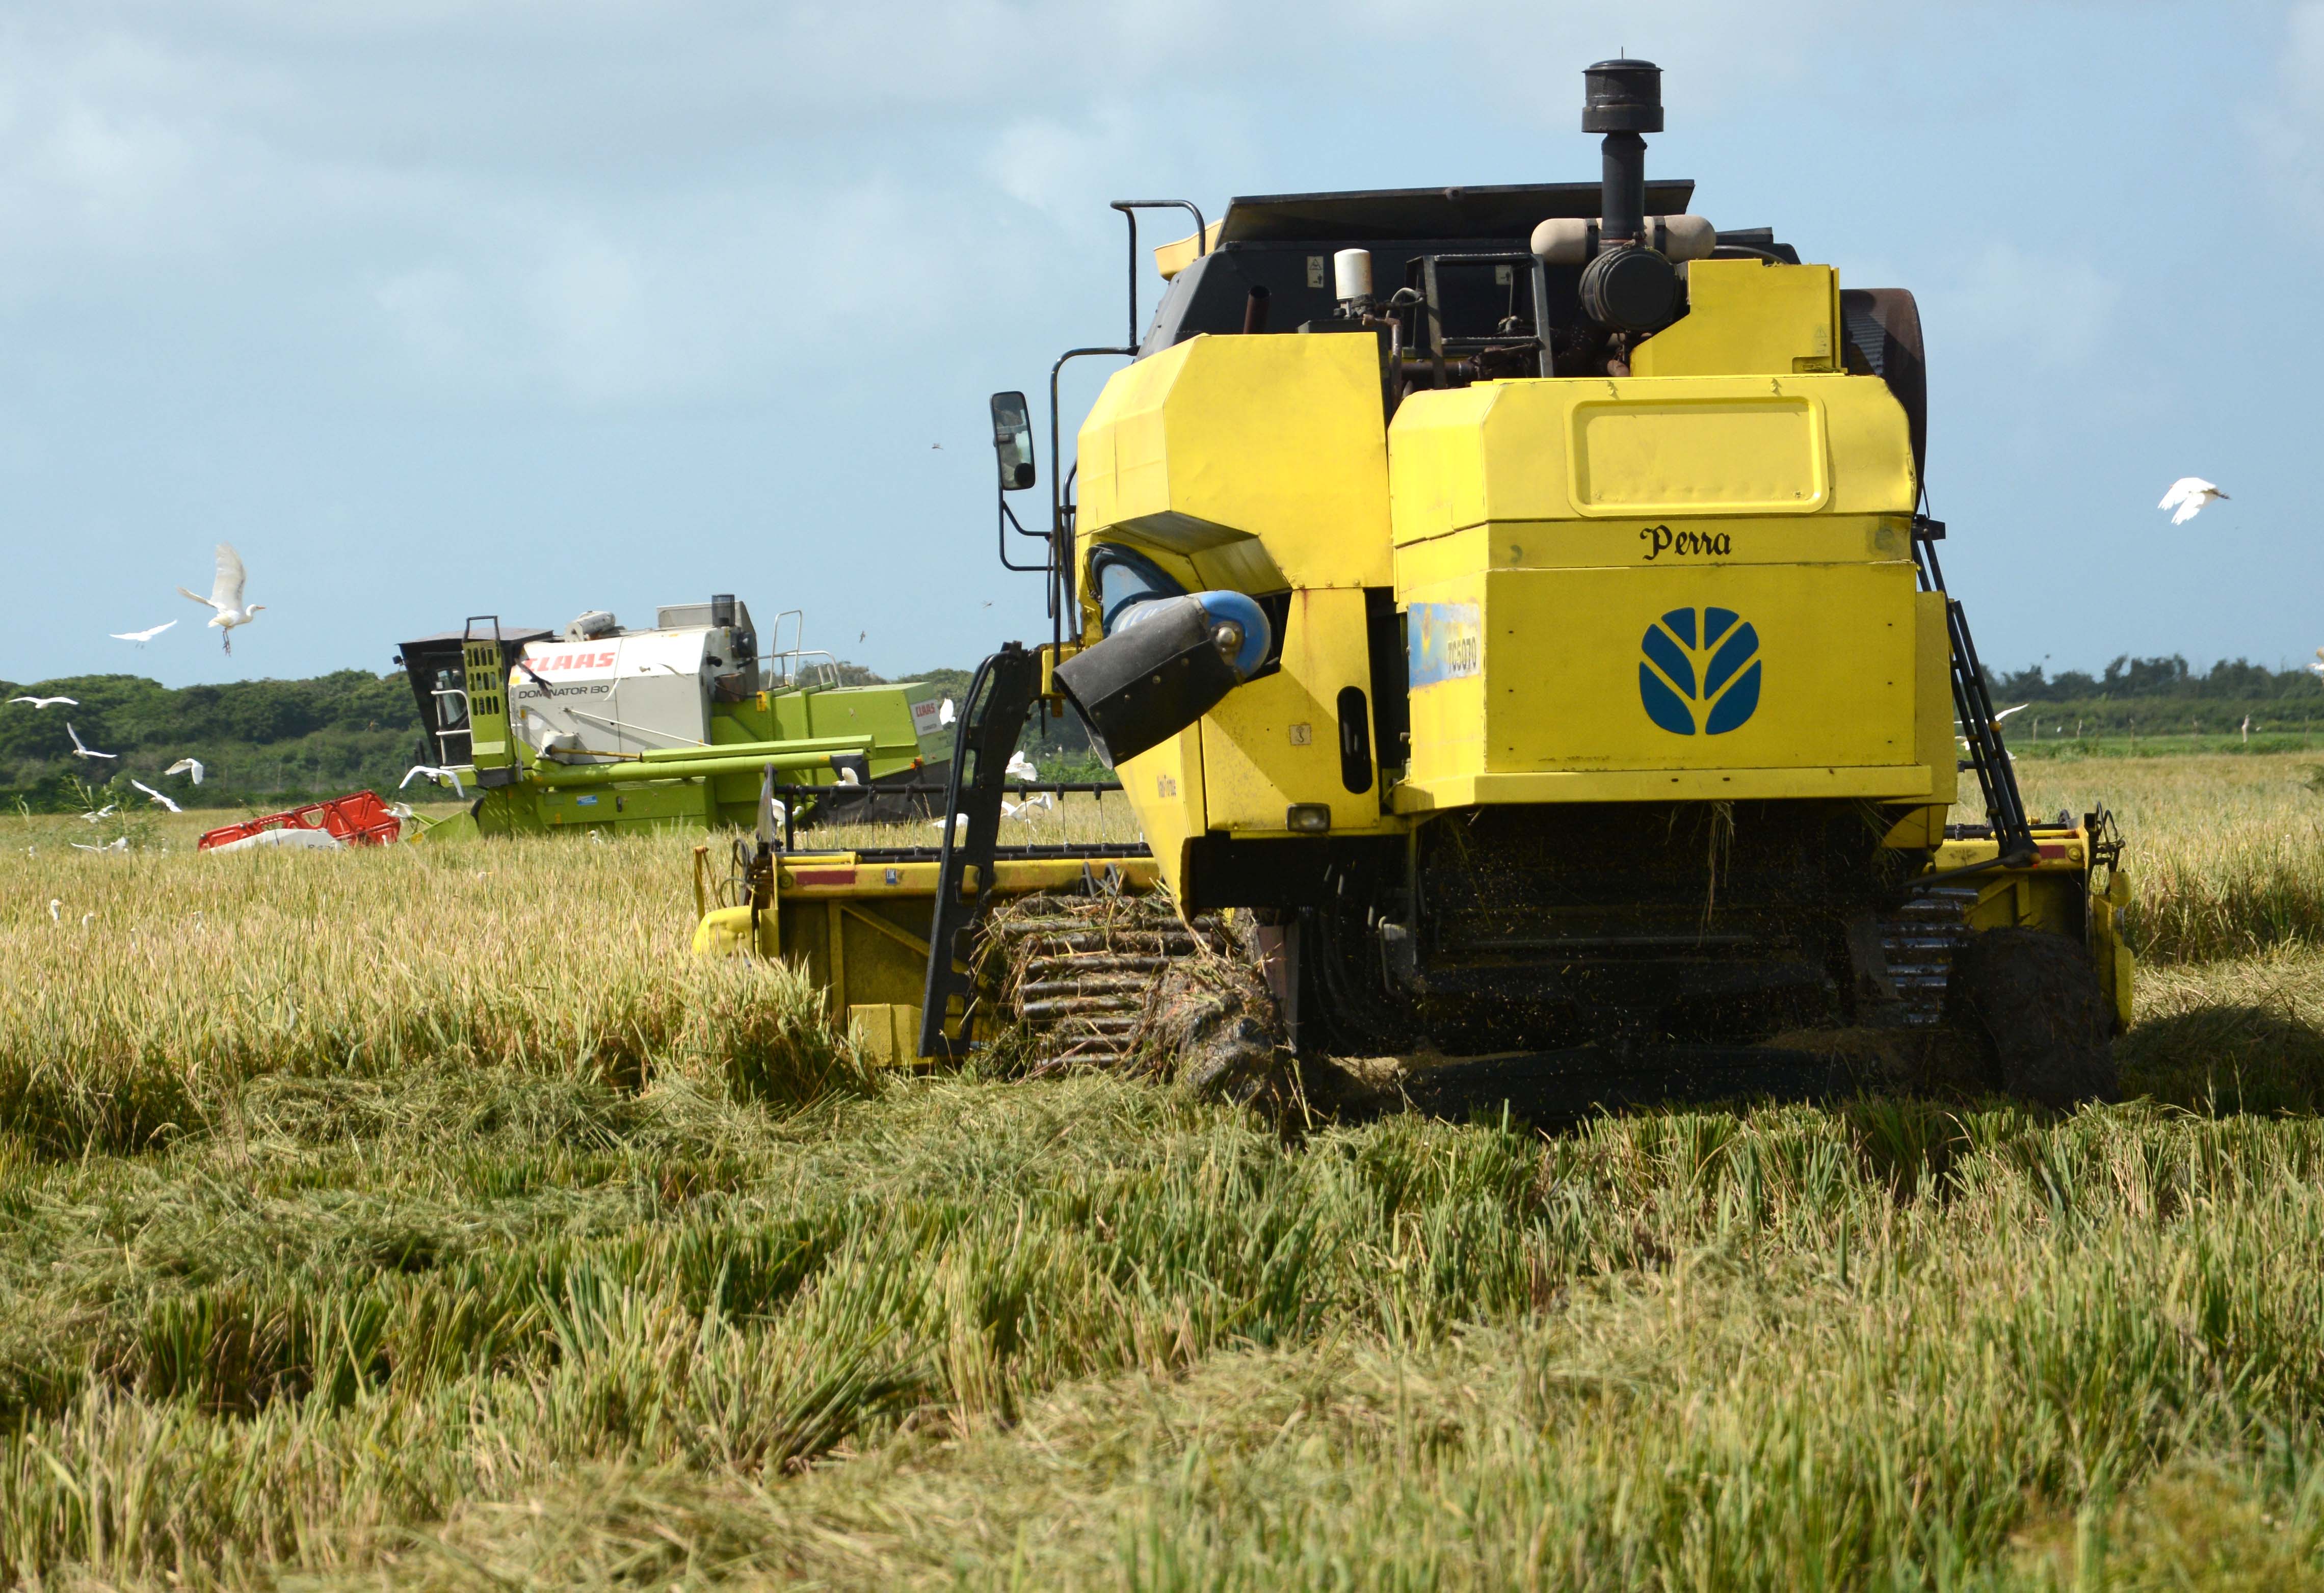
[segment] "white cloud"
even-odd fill
[[[663,385],[669,376],[670,355],[656,337],[651,316],[643,312],[640,262],[630,252],[602,238],[584,236],[554,249],[535,273],[525,296],[532,322],[540,329],[548,354],[567,388],[584,398],[598,399]]]
[[[446,266],[429,266],[410,271],[382,281],[372,291],[377,308],[392,326],[413,359],[432,369],[447,370],[462,364],[471,355],[471,339],[466,327],[476,313],[473,286],[460,272]]]
[[[1050,117],[1034,117],[1013,123],[1000,133],[983,163],[983,171],[1002,191],[1023,205],[1054,214],[1068,205],[1078,210],[1093,183],[1118,166],[1109,159],[1123,143],[1123,119],[1118,111],[1099,114],[1093,127],[1074,130]]]
[[[2324,0],[2306,0],[2291,7],[2286,16],[2276,92],[2264,103],[2246,115],[2245,122],[2273,188],[2285,198],[2287,207],[2312,230],[2324,233]]]
[[[1978,346],[2037,370],[2054,373],[2086,364],[2105,346],[2124,292],[2121,284],[2080,257],[2034,254],[2006,242],[1989,244],[1952,278],[1921,295],[1927,308],[1932,345]]]
[[[364,311],[387,337],[395,359],[414,379],[470,397],[527,395],[586,406],[681,402],[798,387],[805,371],[852,369],[875,350],[930,335],[947,314],[948,240],[968,235],[973,223],[963,204],[871,184],[853,189],[788,186],[773,191],[696,189],[644,207],[580,204],[478,211],[457,253],[377,275],[364,298]]]
[[[776,382],[799,359],[898,345],[940,317],[964,271],[990,313],[1106,285],[1091,253],[1120,229],[1104,201],[1132,189],[1217,200],[1214,173],[1332,170],[1331,150],[1281,143],[1285,63],[1339,83],[1378,71],[1383,40],[1409,33],[1492,43],[1465,54],[1476,85],[1452,93],[1522,125],[1570,124],[1579,101],[1578,65],[1620,44],[1668,59],[1690,116],[1705,115],[1728,78],[1785,79],[1847,8],[1810,0],[1746,14],[1699,0],[1608,26],[1602,16],[1511,0],[1456,0],[1417,20],[1388,0],[1236,7],[1222,0],[931,0],[907,7],[806,0],[116,0],[100,14],[57,6],[0,20],[0,299],[131,290],[198,275],[223,292],[273,279],[346,318],[300,333],[389,355],[405,379],[458,393],[525,394],[590,405],[684,401]],[[1176,235],[1171,219],[1142,220],[1141,242]]]

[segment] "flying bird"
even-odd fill
[[[67,728],[76,754],[84,758],[115,760],[117,755],[88,749],[80,740],[71,722],[67,722]]]
[[[118,633],[109,633],[114,639],[128,640],[142,646],[146,642],[175,625],[178,622],[173,620],[142,631]]]
[[[2181,524],[2191,519],[2213,500],[2226,500],[2229,496],[2213,483],[2201,478],[2190,476],[2177,480],[2172,483],[2158,504],[2159,509],[2176,509],[2172,520],[2173,525]]]
[[[2021,704],[1993,714],[1992,723],[1997,723],[2015,714],[2022,711],[2030,704]]]
[[[1020,748],[1012,751],[1004,770],[1004,781],[1038,780],[1039,775],[1037,765],[1026,757]]]
[[[208,625],[221,629],[226,653],[231,654],[231,629],[252,622],[266,605],[244,605],[245,569],[240,557],[231,544],[222,542],[216,547],[216,574],[211,595],[206,598],[180,585],[177,589],[180,594],[215,611]]]
[[[74,849],[95,852],[125,852],[129,847],[126,835],[116,838],[113,843],[99,844],[70,843]],[[85,914],[83,920],[84,928],[94,914]]]
[[[412,766],[397,787],[401,789],[409,786],[414,778],[424,777],[439,784],[445,780],[449,780],[457,797],[465,798],[465,794],[457,771],[454,769],[436,766]]]
[[[103,808],[87,811],[79,815],[87,822],[95,824],[110,815],[117,810],[117,804],[108,804]]]
[[[152,801],[163,806],[171,813],[177,814],[183,811],[180,805],[167,796],[133,778],[130,783],[137,790],[144,794]]]
[[[11,704],[27,704],[39,710],[53,704],[78,705],[77,699],[60,695],[43,696],[21,695],[9,699]]]
[[[206,772],[205,765],[199,760],[192,758],[184,758],[172,764],[163,771],[166,776],[172,776],[181,773],[189,774],[193,784],[197,786],[202,784]]]

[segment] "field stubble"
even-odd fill
[[[1401,1118],[1282,1141],[1247,1118],[1121,1081],[880,1077],[822,1019],[816,993],[783,970],[687,960],[689,837],[226,858],[163,855],[72,852],[71,820],[13,825],[0,875],[0,1579],[28,1585],[993,1585],[1266,1588],[2324,1585],[2318,1335],[2324,1328],[2324,854],[2298,759],[2028,766],[2036,808],[2113,804],[2130,836],[2146,967],[2125,1075],[2148,1100],[2056,1119],[1904,1100],[1609,1118],[1554,1138]]]

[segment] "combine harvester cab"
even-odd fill
[[[410,676],[423,725],[423,758],[415,772],[475,800],[464,821],[432,826],[429,837],[659,826],[752,826],[767,784],[887,786],[940,777],[947,752],[936,693],[922,684],[843,686],[835,659],[798,646],[762,654],[747,606],[724,595],[703,603],[662,607],[652,629],[623,630],[610,612],[586,613],[561,631],[503,627],[495,617],[472,618],[463,629],[405,643],[398,658]],[[897,796],[866,815],[904,811],[908,799]]]
[[[1245,916],[1298,1048],[1432,1057],[1413,1089],[1509,1100],[1544,1113],[1606,1102],[1899,1081],[1954,1037],[1952,1079],[2059,1105],[2113,1091],[2108,1038],[2130,1016],[2131,959],[2116,927],[2128,889],[2107,815],[2028,815],[1923,502],[1926,423],[1921,329],[1909,292],[1853,290],[1763,228],[1725,232],[1689,211],[1692,183],[1646,180],[1644,135],[1663,128],[1658,69],[1619,60],[1589,68],[1583,130],[1602,134],[1600,183],[1318,194],[1234,199],[1221,222],[1155,252],[1169,287],[1146,330],[1103,354],[1127,355],[1079,428],[1077,504],[1053,486],[1046,545],[1052,642],[990,659],[964,715],[952,800],[968,816],[933,904],[922,1053],[956,1052],[991,1001],[962,971],[993,894],[983,770],[1036,701],[1069,700],[1109,749],[1179,913]],[[1029,407],[1011,392],[992,406],[1003,493],[1034,481]],[[1985,822],[1950,823],[1961,772],[1976,775]]]

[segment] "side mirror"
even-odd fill
[[[1022,391],[1007,391],[992,394],[991,400],[994,446],[998,460],[1000,489],[1006,493],[1033,486],[1037,478],[1031,423],[1028,402]]]

